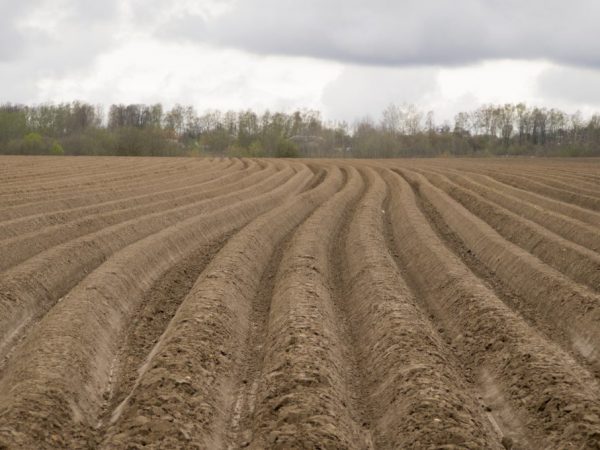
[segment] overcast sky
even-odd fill
[[[389,103],[414,103],[423,111],[434,109],[439,120],[451,119],[457,111],[472,109],[481,104],[524,101],[530,104],[560,107],[569,112],[580,110],[586,114],[600,110],[600,6],[598,0],[369,0],[236,0],[0,0],[0,102],[36,103],[81,100],[107,105],[114,102],[135,103],[193,104],[199,112],[211,108],[227,109],[290,110],[296,108],[318,108],[327,119],[351,121],[366,116],[376,118]]]

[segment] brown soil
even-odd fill
[[[378,449],[411,448],[600,449],[600,161],[591,159],[390,160],[386,161],[129,158],[9,157],[0,160],[0,449],[67,448]]]

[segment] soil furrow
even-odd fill
[[[0,195],[0,204],[3,208],[13,206],[23,205],[41,200],[47,201],[70,198],[77,194],[95,195],[106,191],[106,185],[117,191],[122,190],[134,183],[141,188],[149,188],[171,178],[191,176],[195,172],[209,166],[205,164],[191,165],[187,167],[181,164],[172,164],[164,169],[148,171],[143,176],[137,175],[134,171],[129,178],[126,171],[120,177],[116,177],[113,171],[106,173],[100,170],[97,175],[91,174],[86,174],[80,178],[82,182],[77,183],[77,176],[70,184],[71,179],[67,178],[63,179],[64,186],[60,188],[54,188],[46,183],[41,183],[40,188],[36,189],[34,184],[27,185],[16,192]],[[230,165],[241,165],[231,160]]]
[[[548,266],[526,251],[507,241],[485,222],[475,216],[440,190],[432,185],[422,175],[402,170],[403,175],[418,187],[420,194],[435,207],[446,222],[485,265],[514,290],[544,319],[552,321],[553,325],[567,336],[572,350],[579,351],[598,372],[600,365],[598,354],[600,347],[600,296],[581,285],[574,283],[559,272]]]
[[[480,183],[503,192],[509,193],[520,199],[525,200],[554,212],[568,216],[596,227],[600,227],[600,214],[563,201],[557,200],[505,183],[500,182],[486,175],[470,172],[466,175],[471,179],[473,179]]]
[[[585,195],[557,188],[523,177],[511,174],[490,172],[489,171],[488,175],[493,178],[509,185],[534,192],[555,199],[565,202],[575,204],[579,206],[596,212],[600,211],[600,198]]]
[[[445,192],[461,204],[472,213],[487,223],[506,239],[539,258],[540,260],[566,275],[576,282],[584,284],[596,291],[600,290],[600,254],[569,241],[539,225],[520,216],[506,209],[495,203],[485,199],[476,192],[465,189],[455,184],[445,176],[425,172],[426,178],[433,184]]]
[[[245,346],[246,352],[241,356],[240,367],[236,372],[236,377],[233,406],[229,416],[224,447],[229,450],[248,447],[252,434],[252,421],[256,404],[258,384],[264,358],[268,321],[271,305],[271,301],[277,273],[284,252],[295,231],[291,230],[276,248],[261,278],[256,294],[252,300],[249,316],[249,323]]]
[[[174,176],[189,176],[205,164],[188,167],[178,164],[164,167],[158,170],[139,172],[129,170],[117,171],[112,171],[108,174],[101,170],[96,174],[87,173],[83,175],[67,177],[62,180],[62,185],[54,186],[46,182],[41,182],[38,187],[35,183],[28,184],[21,188],[11,192],[3,191],[0,195],[0,205],[4,206],[15,205],[35,200],[48,200],[59,197],[65,194],[73,196],[73,192],[90,194],[99,192],[109,185],[113,188],[121,188],[135,182],[139,186],[151,185]]]
[[[17,237],[0,242],[0,253],[4,255],[0,260],[0,271],[5,270],[47,249],[60,244],[114,225],[159,211],[178,208],[249,187],[261,180],[275,173],[275,168],[271,170],[241,172],[235,173],[204,184],[199,187],[205,188],[191,194],[179,193],[179,195],[172,195],[170,199],[158,201],[145,205],[123,209],[108,213],[89,215],[81,219],[53,226],[48,226],[37,232],[29,233],[22,233]]]
[[[226,447],[230,449],[247,447],[252,437],[253,421],[259,382],[265,356],[265,343],[267,339],[269,313],[278,269],[295,231],[295,229],[288,233],[276,247],[262,276],[257,292],[251,303],[247,336],[245,342],[245,348],[239,368],[236,372],[237,388],[232,410],[229,414]],[[313,189],[324,181],[331,169],[325,167],[317,170],[316,180],[311,185]]]
[[[220,185],[229,180],[235,180],[239,174],[254,172],[255,167],[245,172],[230,169],[212,170],[205,173],[201,172],[193,178],[188,178],[183,181],[185,187],[175,187],[173,183],[169,183],[169,189],[163,189],[152,192],[148,192],[140,196],[128,197],[124,199],[114,199],[108,202],[104,202],[47,213],[34,214],[6,221],[0,223],[0,241],[34,232],[41,229],[68,223],[77,220],[81,220],[87,217],[126,210],[130,208],[140,207],[146,204],[174,198]],[[264,170],[272,169],[272,166]]]
[[[535,203],[522,199],[505,191],[490,187],[462,175],[458,172],[436,171],[447,176],[454,182],[509,210],[518,215],[533,221],[545,228],[571,241],[600,253],[600,236],[598,228],[571,217],[565,214],[554,212]]]
[[[600,197],[600,192],[596,189],[585,188],[581,186],[581,183],[573,183],[574,180],[570,177],[568,178],[571,183],[567,184],[562,180],[556,180],[556,178],[546,173],[542,176],[539,171],[527,171],[524,173],[521,172],[513,174],[517,177],[532,180],[544,186],[566,192],[570,195],[595,197],[596,198]]]
[[[30,201],[12,205],[5,205],[0,211],[2,221],[24,218],[34,215],[57,213],[66,210],[98,205],[115,203],[138,197],[143,198],[167,190],[172,190],[204,182],[234,171],[243,170],[241,162],[225,161],[220,164],[205,164],[200,166],[195,170],[177,171],[167,174],[158,173],[153,177],[149,176],[148,183],[143,183],[133,180],[121,187],[117,187],[107,183],[95,193],[86,193],[79,190],[75,187],[63,195],[45,199],[36,194]]]
[[[278,244],[293,229],[320,203],[339,188],[341,178],[334,173],[315,189],[307,191],[257,219],[229,240],[195,284],[142,367],[136,384],[125,401],[114,412],[112,425],[103,444],[105,448],[128,448],[132,445],[148,445],[152,448],[223,448],[227,437],[227,426],[234,408],[236,387],[235,368],[243,359],[243,344],[248,332],[251,300],[255,297],[263,274]]]
[[[556,342],[564,351],[569,353],[579,364],[594,372],[594,366],[578,351],[573,350],[569,336],[555,326],[552,321],[548,321],[545,317],[539,314],[538,310],[500,278],[479,259],[476,255],[446,223],[435,207],[424,198],[417,194],[416,199],[419,207],[435,232],[449,249],[460,258],[463,263],[504,303],[523,318],[532,328],[540,332],[547,340]]]
[[[21,327],[22,323],[40,317],[85,276],[97,267],[115,252],[143,238],[188,218],[236,203],[242,203],[271,190],[282,184],[294,171],[289,167],[250,187],[212,199],[201,201],[193,205],[153,214],[104,229],[99,232],[80,238],[41,253],[21,264],[0,274],[0,334],[3,344],[6,336],[11,336],[14,329]]]
[[[87,166],[78,167],[72,164],[67,171],[61,171],[46,165],[46,172],[42,173],[32,174],[22,177],[20,181],[11,181],[7,178],[0,191],[0,197],[14,193],[21,193],[26,194],[37,190],[41,191],[61,189],[69,189],[70,187],[92,185],[107,178],[105,174],[110,173],[108,180],[118,181],[126,179],[129,174],[132,179],[138,178],[142,179],[146,176],[160,172],[161,174],[176,170],[182,170],[182,165],[174,162],[159,167],[157,164],[149,165],[147,159],[141,167],[134,164],[127,164],[103,165],[94,163]],[[204,161],[198,161],[199,165],[203,165]],[[29,161],[35,162],[37,158],[33,158]]]
[[[355,340],[361,363],[367,402],[372,420],[371,429],[375,448],[411,448],[417,445],[426,448],[441,448],[458,444],[462,448],[500,448],[500,437],[495,435],[476,400],[471,397],[451,353],[419,307],[398,269],[390,251],[394,252],[385,225],[388,192],[385,182],[373,171],[369,169],[366,173],[369,188],[350,225],[345,247],[347,266],[343,272],[346,276],[346,309],[352,329],[359,338]]]
[[[236,233],[236,229],[218,240],[201,245],[189,256],[173,265],[144,293],[140,303],[132,315],[132,320],[123,334],[119,350],[115,356],[110,372],[110,382],[104,395],[105,404],[102,408],[103,412],[99,414],[99,424],[95,434],[101,439],[110,421],[110,415],[127,396],[132,389],[138,376],[137,371],[153,348],[175,314],[181,303],[189,292],[198,278],[214,257],[222,248],[230,237]],[[101,444],[97,440],[96,445]]]
[[[7,366],[0,381],[0,429],[12,428],[18,431],[8,439],[15,445],[37,449],[52,436],[51,430],[58,427],[63,431],[56,445],[71,446],[70,442],[79,447],[89,445],[103,405],[103,396],[111,382],[111,370],[121,334],[145,291],[172,265],[191,252],[196,245],[222,239],[225,234],[272,208],[299,191],[310,179],[307,169],[299,172],[284,184],[270,192],[252,197],[243,202],[208,214],[190,218],[128,247],[115,255],[76,287],[43,318],[28,335]],[[48,423],[40,424],[34,418],[42,412],[50,418]],[[34,414],[29,405],[36,405]],[[22,379],[24,372],[29,376]]]
[[[127,179],[126,175],[131,174],[132,179],[143,179],[148,176],[165,174],[176,171],[185,172],[189,170],[198,170],[204,166],[214,164],[209,159],[195,159],[184,165],[176,159],[157,160],[153,161],[151,157],[142,160],[135,158],[125,158],[120,161],[116,158],[109,158],[99,159],[94,162],[94,158],[85,158],[74,158],[74,160],[80,159],[93,160],[90,164],[83,166],[69,165],[70,170],[61,173],[60,169],[65,166],[61,164],[56,170],[51,168],[42,174],[35,176],[33,182],[23,183],[20,188],[22,192],[38,187],[42,189],[46,187],[52,189],[76,185],[85,186],[104,181],[108,173],[116,181]],[[34,162],[39,159],[34,157],[29,160]]]
[[[554,449],[592,447],[600,444],[600,415],[600,398],[597,384],[592,376],[559,348],[545,340],[507,307],[448,250],[431,228],[416,204],[415,197],[408,183],[396,174],[386,172],[384,175],[391,188],[391,211],[396,249],[403,268],[435,315],[435,320],[440,323],[451,338],[457,355],[462,364],[473,372],[487,398],[501,400],[497,423],[508,428],[507,435],[516,447]],[[519,422],[517,428],[502,420],[505,415]],[[527,431],[524,436],[518,433],[519,428]]]
[[[358,197],[362,189],[360,177],[353,170],[345,188],[316,210],[296,231],[283,255],[274,289],[269,316],[262,371],[257,386],[256,405],[251,428],[245,437],[250,448],[314,448],[320,446],[331,448],[372,448],[370,436],[361,419],[356,403],[356,393],[352,391],[352,360],[349,342],[344,342],[340,318],[335,309],[333,287],[331,281],[329,254],[345,211]],[[318,233],[322,229],[328,229],[330,233]]]
[[[354,449],[433,448],[576,450],[600,447],[600,164],[593,158],[454,158],[385,160],[297,159],[46,157],[0,156],[0,449],[85,448],[122,449],[144,448],[235,449],[291,448]]]
[[[136,186],[132,188],[131,184],[127,187],[120,190],[111,191],[110,187],[105,189],[94,195],[75,196],[71,193],[62,199],[55,199],[44,201],[37,201],[12,207],[3,208],[0,212],[0,222],[1,222],[43,213],[51,213],[60,212],[66,209],[70,209],[79,208],[87,206],[93,206],[99,203],[111,203],[117,199],[126,199],[146,195],[157,191],[164,190],[164,183],[157,183],[152,187],[144,187]],[[208,180],[216,178],[220,175],[218,167],[217,170],[212,171],[208,168],[205,173]],[[231,164],[231,170],[240,170],[239,166]],[[200,176],[204,175],[200,172]],[[173,179],[177,180],[177,176]]]

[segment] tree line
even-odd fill
[[[281,112],[227,111],[210,110],[200,114],[191,106],[176,105],[167,110],[160,104],[113,104],[105,111],[102,107],[82,102],[56,104],[29,105],[0,104],[0,154],[45,154],[147,156],[179,156],[212,155],[267,157],[401,157],[454,155],[471,156],[506,155],[567,156],[600,156],[600,114],[585,119],[580,112],[569,114],[554,108],[531,107],[524,104],[484,105],[473,111],[458,113],[452,121],[437,123],[433,111],[424,113],[413,105],[389,105],[379,119],[363,118],[350,125],[344,122],[325,122],[318,111],[302,110],[286,113]]]

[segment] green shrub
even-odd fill
[[[40,134],[35,132],[32,132],[25,135],[22,141],[22,153],[27,154],[41,154],[47,152],[47,145],[44,141],[44,138]]]
[[[281,139],[278,143],[275,157],[294,158],[299,156],[298,146],[292,142],[286,139]]]
[[[53,155],[64,155],[65,153],[64,149],[63,148],[59,142],[54,141],[50,148],[50,154]]]
[[[260,141],[256,140],[251,143],[249,148],[248,151],[248,155],[251,157],[261,157],[265,156],[265,152],[263,146]]]

